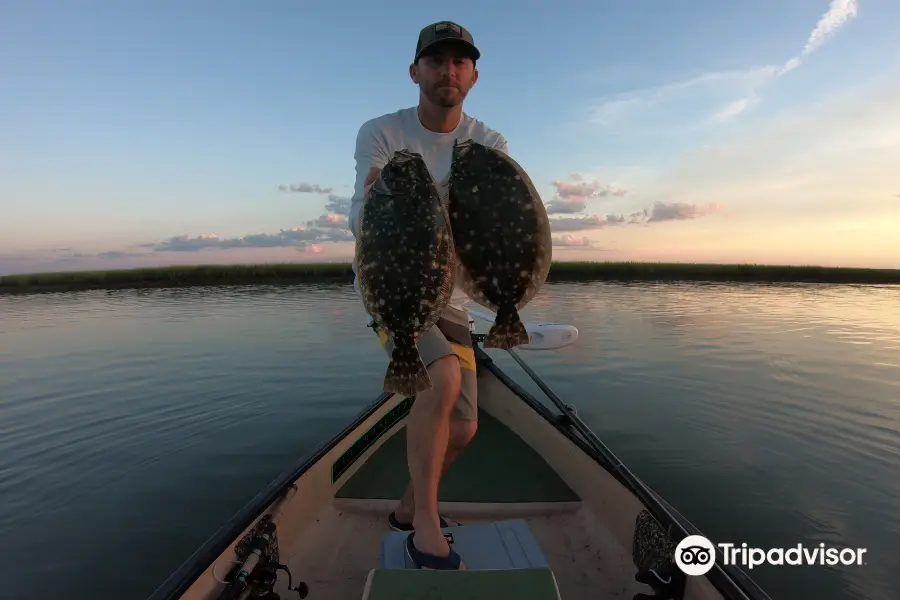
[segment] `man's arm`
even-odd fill
[[[355,238],[357,235],[358,217],[360,209],[364,203],[368,190],[377,178],[381,170],[389,159],[387,150],[381,142],[373,121],[369,120],[360,127],[357,137],[355,154],[356,168],[356,180],[354,188],[348,221],[349,227]]]

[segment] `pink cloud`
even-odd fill
[[[575,181],[567,181],[557,180],[553,182],[556,192],[554,199],[547,204],[547,210],[549,214],[562,213],[576,213],[585,210],[588,200],[592,198],[608,197],[612,196],[619,197],[624,196],[628,191],[603,184],[596,180],[586,181],[583,176],[577,173],[572,173],[569,178]]]
[[[328,213],[321,216],[315,220],[307,224],[311,227],[345,229],[349,227],[347,215],[332,213]]]

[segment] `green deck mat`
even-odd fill
[[[374,572],[371,587],[364,600],[495,600],[508,598],[518,600],[559,600],[559,595],[550,569],[523,569],[445,572],[441,571],[379,569]]]
[[[479,427],[474,438],[457,458],[442,479],[439,494],[439,501],[462,502],[556,502],[579,501],[578,497],[534,450],[504,425],[481,410],[479,416]],[[399,499],[407,486],[409,479],[406,452],[406,428],[404,427],[383,445],[345,484],[335,496],[342,498],[373,499]]]

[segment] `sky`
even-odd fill
[[[406,0],[389,3],[208,0],[29,2],[0,3],[0,274],[163,265],[350,260],[354,248],[346,225],[355,167],[353,156],[357,131],[365,120],[417,104],[418,90],[407,74],[420,28],[438,20],[454,20],[470,30],[480,50],[479,80],[465,101],[465,112],[505,135],[510,153],[532,177],[554,222],[554,260],[613,260],[835,265],[900,268],[900,46],[896,42],[900,5],[896,0],[590,1],[458,2],[440,7]]]

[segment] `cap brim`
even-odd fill
[[[480,51],[471,43],[465,40],[457,38],[444,38],[435,40],[425,45],[416,55],[414,61],[416,61],[430,50],[434,49],[436,46],[453,44],[464,47],[469,51],[470,57],[474,60],[480,59]]]

